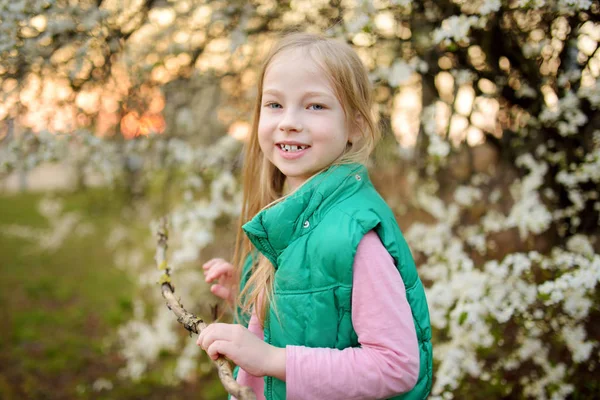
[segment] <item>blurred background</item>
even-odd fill
[[[189,0],[0,0],[0,399],[220,399],[226,396],[211,364],[163,304],[154,260],[156,219],[167,214],[171,220],[169,256],[177,295],[187,309],[211,322],[216,300],[205,285],[200,265],[214,256],[230,259],[240,204],[241,150],[248,134],[258,68],[269,46],[286,31],[295,30],[322,33],[351,43],[369,70],[376,101],[374,111],[385,134],[369,165],[372,180],[392,208],[411,248],[426,287],[434,333],[434,398],[593,399],[600,393],[599,369],[600,183],[600,5],[590,0],[371,0],[211,1]]]

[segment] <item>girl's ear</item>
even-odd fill
[[[365,122],[361,114],[357,113],[352,125],[349,130],[348,141],[351,144],[360,141],[363,135]]]

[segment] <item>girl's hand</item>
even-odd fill
[[[232,286],[234,281],[233,276],[234,270],[234,266],[221,258],[213,258],[205,263],[202,267],[205,275],[205,281],[208,282],[217,281],[217,283],[212,285],[210,289],[213,294],[225,300],[232,306],[233,304],[233,293]]]
[[[213,360],[223,355],[250,374],[257,377],[272,376],[285,381],[285,370],[286,352],[285,348],[279,348],[264,342],[242,325],[236,324],[214,323],[206,327],[200,334],[196,343],[203,348]]]

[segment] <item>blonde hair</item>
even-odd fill
[[[354,140],[334,164],[359,162],[365,163],[380,137],[380,133],[372,115],[372,102],[371,87],[365,67],[353,49],[346,43],[314,34],[300,33],[293,33],[285,36],[272,48],[264,61],[258,80],[258,92],[254,110],[251,132],[246,146],[243,173],[243,199],[234,254],[234,263],[237,273],[239,287],[244,262],[253,249],[251,243],[241,229],[242,225],[262,210],[283,199],[285,177],[264,155],[259,145],[258,136],[258,127],[261,108],[263,84],[266,70],[275,57],[285,51],[292,50],[303,50],[320,67],[326,72],[333,90],[345,113],[348,129],[357,129],[360,134],[358,140]],[[243,314],[250,314],[254,306],[262,326],[273,297],[274,268],[264,256],[260,256],[258,260],[253,260],[252,273],[243,290],[237,297],[237,304]]]

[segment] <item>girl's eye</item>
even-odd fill
[[[314,110],[323,110],[325,107],[319,104],[311,104],[309,107],[309,109]]]
[[[272,102],[265,104],[265,107],[274,109],[281,108],[281,105],[277,103],[273,102]]]

